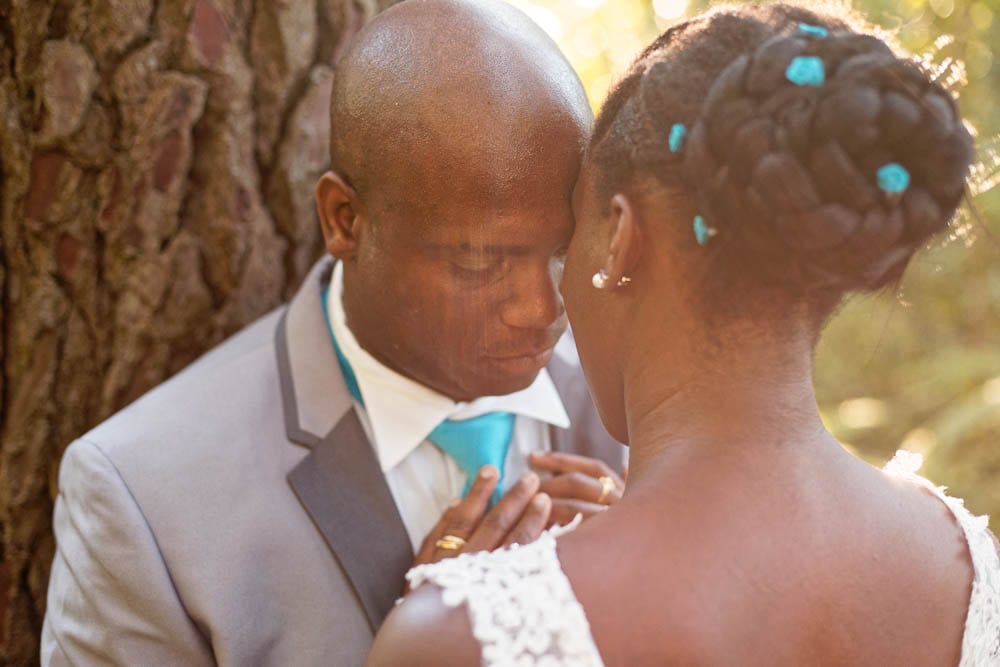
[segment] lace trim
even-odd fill
[[[996,667],[1000,662],[1000,557],[989,529],[987,516],[975,516],[965,507],[962,499],[949,496],[945,493],[945,487],[938,487],[916,473],[923,464],[923,456],[901,449],[884,468],[884,472],[895,477],[913,482],[928,489],[943,501],[956,518],[966,538],[974,570],[973,584],[963,637],[961,661],[959,667]]]
[[[533,543],[488,553],[465,554],[433,564],[415,567],[408,572],[407,579],[413,589],[429,582],[442,588],[442,600],[449,608],[467,604],[474,636],[482,646],[482,665],[488,667],[604,667],[593,640],[585,614],[560,566],[556,549],[556,538],[574,529],[580,522],[580,516],[564,528],[552,528]]]

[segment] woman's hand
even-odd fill
[[[541,481],[539,490],[552,498],[552,508],[549,519],[549,525],[566,525],[578,514],[582,514],[585,519],[602,512],[621,499],[625,486],[626,468],[620,475],[600,460],[562,452],[531,453],[529,461],[534,468],[552,474]]]
[[[529,473],[510,489],[492,509],[488,509],[488,503],[499,478],[498,470],[492,466],[483,466],[465,498],[454,502],[424,540],[414,562],[414,566],[438,561],[461,554],[485,550],[489,551],[515,543],[524,544],[535,541],[549,523],[552,500],[545,492],[539,493],[540,480],[537,474]]]

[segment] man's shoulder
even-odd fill
[[[158,589],[158,599],[182,605],[173,616],[181,623],[195,622],[213,628],[211,647],[243,665],[266,653],[285,665],[306,647],[307,661],[321,661],[323,652],[360,665],[370,637],[368,623],[347,579],[286,477],[311,451],[287,439],[275,337],[281,313],[277,311],[252,324],[73,443],[67,451],[60,466],[56,532],[64,562],[76,569],[93,560],[129,593],[135,587],[143,588],[156,572],[168,574],[167,585]],[[126,607],[137,598],[121,596],[110,585],[106,591],[90,591],[86,597],[104,608],[110,596]],[[115,563],[120,553],[131,576],[128,580],[103,563]],[[264,626],[284,629],[277,641],[272,633],[257,631]],[[90,540],[82,549],[78,533]]]
[[[135,448],[146,450],[170,441],[172,447],[180,447],[179,440],[191,439],[202,440],[218,432],[240,433],[239,422],[245,420],[251,422],[261,408],[273,410],[280,405],[274,346],[274,332],[284,309],[280,308],[260,318],[210,350],[172,377],[148,392],[86,433],[83,438],[98,445],[104,453],[113,459]]]
[[[60,491],[95,487],[82,479],[96,470],[103,479],[116,480],[140,508],[153,533],[174,545],[193,544],[202,538],[186,533],[194,525],[208,531],[232,524],[232,506],[247,508],[262,503],[259,513],[278,515],[275,505],[298,508],[289,491],[285,477],[310,451],[287,440],[273,335],[281,313],[273,313],[242,330],[184,370],[71,443],[59,468]]]
[[[228,365],[232,362],[248,355],[264,353],[273,355],[275,332],[279,322],[287,308],[287,304],[274,309],[236,332],[217,345],[211,348],[176,375],[174,379],[179,379],[185,375],[205,371]]]

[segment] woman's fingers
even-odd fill
[[[542,453],[531,453],[530,458],[531,465],[537,469],[559,475],[576,472],[584,474],[595,479],[606,477],[611,478],[619,489],[624,488],[624,481],[620,475],[601,460],[583,456],[561,452],[546,452]]]
[[[538,490],[540,482],[538,475],[534,473],[529,473],[512,487],[508,491],[494,507],[486,513],[476,530],[468,541],[469,551],[492,550],[503,544],[508,534],[515,526]]]
[[[533,497],[518,522],[508,534],[502,546],[509,546],[513,544],[527,544],[536,540],[547,527],[552,506],[552,499],[547,494],[539,492]]]
[[[425,556],[425,560],[418,559],[416,564],[424,562],[435,562],[468,551],[477,550],[468,548],[468,541],[478,527],[487,509],[490,498],[499,478],[499,472],[494,466],[484,466],[478,474],[465,498],[452,505],[425,540],[419,554]]]
[[[534,541],[553,520],[553,514],[558,506],[559,523],[567,523],[579,512],[589,517],[605,506],[580,500],[579,495],[593,500],[601,494],[602,483],[582,473],[572,473],[545,480],[545,487],[537,474],[531,472],[510,488],[493,509],[488,508],[490,499],[499,480],[499,472],[494,466],[483,466],[464,499],[454,501],[424,539],[416,556],[414,565],[436,562],[459,554],[494,549],[516,543],[525,544]],[[546,492],[546,488],[554,489],[552,494]]]
[[[610,477],[596,479],[582,473],[574,472],[559,475],[543,480],[540,489],[554,498],[577,499],[605,505],[615,504],[622,497],[622,491]]]
[[[451,510],[449,520],[447,524],[446,534],[468,540],[478,527],[488,506],[489,500],[498,481],[499,473],[494,466],[484,466],[478,474],[465,498]]]

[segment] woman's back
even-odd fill
[[[916,665],[958,664],[973,577],[972,563],[963,533],[949,507],[924,486],[879,472],[845,454],[812,466],[794,465],[790,472],[772,463],[773,477],[742,485],[732,477],[721,495],[716,484],[702,486],[697,474],[685,481],[676,480],[672,497],[682,511],[665,512],[654,504],[646,505],[640,490],[608,516],[597,519],[560,541],[559,558],[590,622],[595,640],[607,664]],[[715,483],[727,476],[716,470]]]

